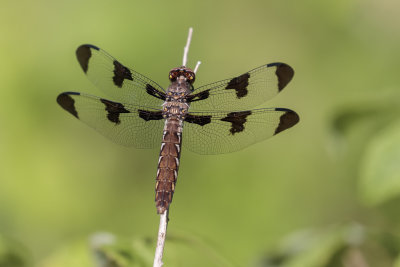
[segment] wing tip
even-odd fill
[[[80,95],[80,93],[74,92],[66,92],[59,94],[56,100],[59,105],[65,110],[72,114],[74,116],[79,119],[77,111],[75,107],[75,100],[70,96],[73,95]]]
[[[271,63],[266,66],[271,67],[276,67],[276,69],[275,73],[278,79],[278,90],[280,91],[284,88],[285,88],[287,84],[291,81],[294,75],[294,69],[286,63],[277,62],[275,63]]]
[[[91,49],[91,48],[99,51],[100,49],[100,48],[94,45],[90,44],[84,44],[80,45],[77,49],[77,50],[85,48],[83,49]]]
[[[98,51],[101,50],[97,47],[93,45],[89,44],[83,44],[77,48],[76,53],[77,59],[81,67],[85,73],[87,73],[89,65],[89,61],[92,55],[92,53],[91,49],[93,49]]]
[[[277,108],[274,110],[284,112],[280,117],[279,124],[275,131],[274,135],[275,135],[283,131],[292,127],[297,124],[300,120],[300,118],[298,114],[294,111],[289,109],[283,108]]]

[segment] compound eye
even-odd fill
[[[175,80],[176,78],[176,73],[174,72],[170,72],[169,77],[170,80]]]

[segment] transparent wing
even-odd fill
[[[188,97],[188,102],[191,102],[190,110],[198,111],[229,110],[243,110],[253,108],[272,98],[280,92],[291,80],[294,74],[294,70],[289,65],[282,63],[271,63],[252,70],[232,79],[228,79],[202,86],[194,90]]]
[[[91,81],[99,88],[114,99],[118,101],[138,104],[156,108],[160,107],[165,99],[165,93],[163,88],[150,79],[123,65],[105,51],[93,45],[81,45],[76,51],[76,55],[79,63],[87,77]]]
[[[126,146],[132,146],[138,148],[153,148],[161,145],[164,122],[161,110],[137,106],[115,102],[94,96],[73,92],[66,92],[61,94],[57,98],[57,102],[61,107],[111,140],[119,144]]]
[[[183,138],[182,143],[184,147],[194,152],[201,154],[213,154],[228,153],[240,150],[252,144],[259,142],[275,135],[293,126],[299,122],[299,117],[296,112],[288,109],[280,108],[264,108],[245,111],[229,112],[208,112],[190,113],[186,116],[183,129]]]

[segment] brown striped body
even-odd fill
[[[166,119],[164,128],[157,173],[155,190],[156,194],[155,199],[158,214],[164,213],[168,209],[172,199],[176,184],[180,160],[180,155],[182,140],[182,133],[183,123],[189,107],[185,97],[191,92],[191,81],[188,81],[188,75],[193,75],[190,69],[184,68],[185,69],[172,70],[170,74],[171,84],[168,88],[166,94],[166,100],[163,105],[163,117]]]
[[[167,119],[164,130],[158,166],[155,192],[156,190],[156,195],[155,199],[158,213],[163,213],[167,208],[171,202],[175,187],[179,167],[179,163],[181,144],[181,135],[182,129],[180,125],[182,121],[174,119]]]

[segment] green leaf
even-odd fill
[[[360,174],[359,189],[362,200],[368,205],[375,205],[380,204],[388,200],[400,195],[400,122],[396,122],[383,130],[379,133],[369,142],[360,167]]]
[[[400,237],[394,234],[384,231],[380,231],[375,228],[371,229],[356,223],[350,223],[346,224],[333,226],[322,229],[309,230],[298,232],[289,236],[284,241],[274,253],[269,253],[260,260],[257,267],[336,267],[359,266],[400,267],[400,260],[399,256],[400,246]],[[397,265],[393,264],[395,261]]]
[[[143,267],[152,265],[153,257],[153,243],[151,240],[141,239],[136,239],[131,242],[122,238],[118,239],[113,235],[109,233],[100,233],[94,235],[91,239],[91,246],[95,257],[96,267]]]
[[[333,264],[332,262],[341,257],[343,253],[348,246],[356,246],[362,242],[365,237],[364,228],[357,224],[349,224],[347,225],[339,225],[330,227],[324,230],[309,230],[298,232],[288,237],[279,248],[277,253],[266,257],[259,265],[263,267],[301,267],[305,266],[310,267],[319,267],[323,266],[328,267],[334,266],[336,267],[341,265]]]

